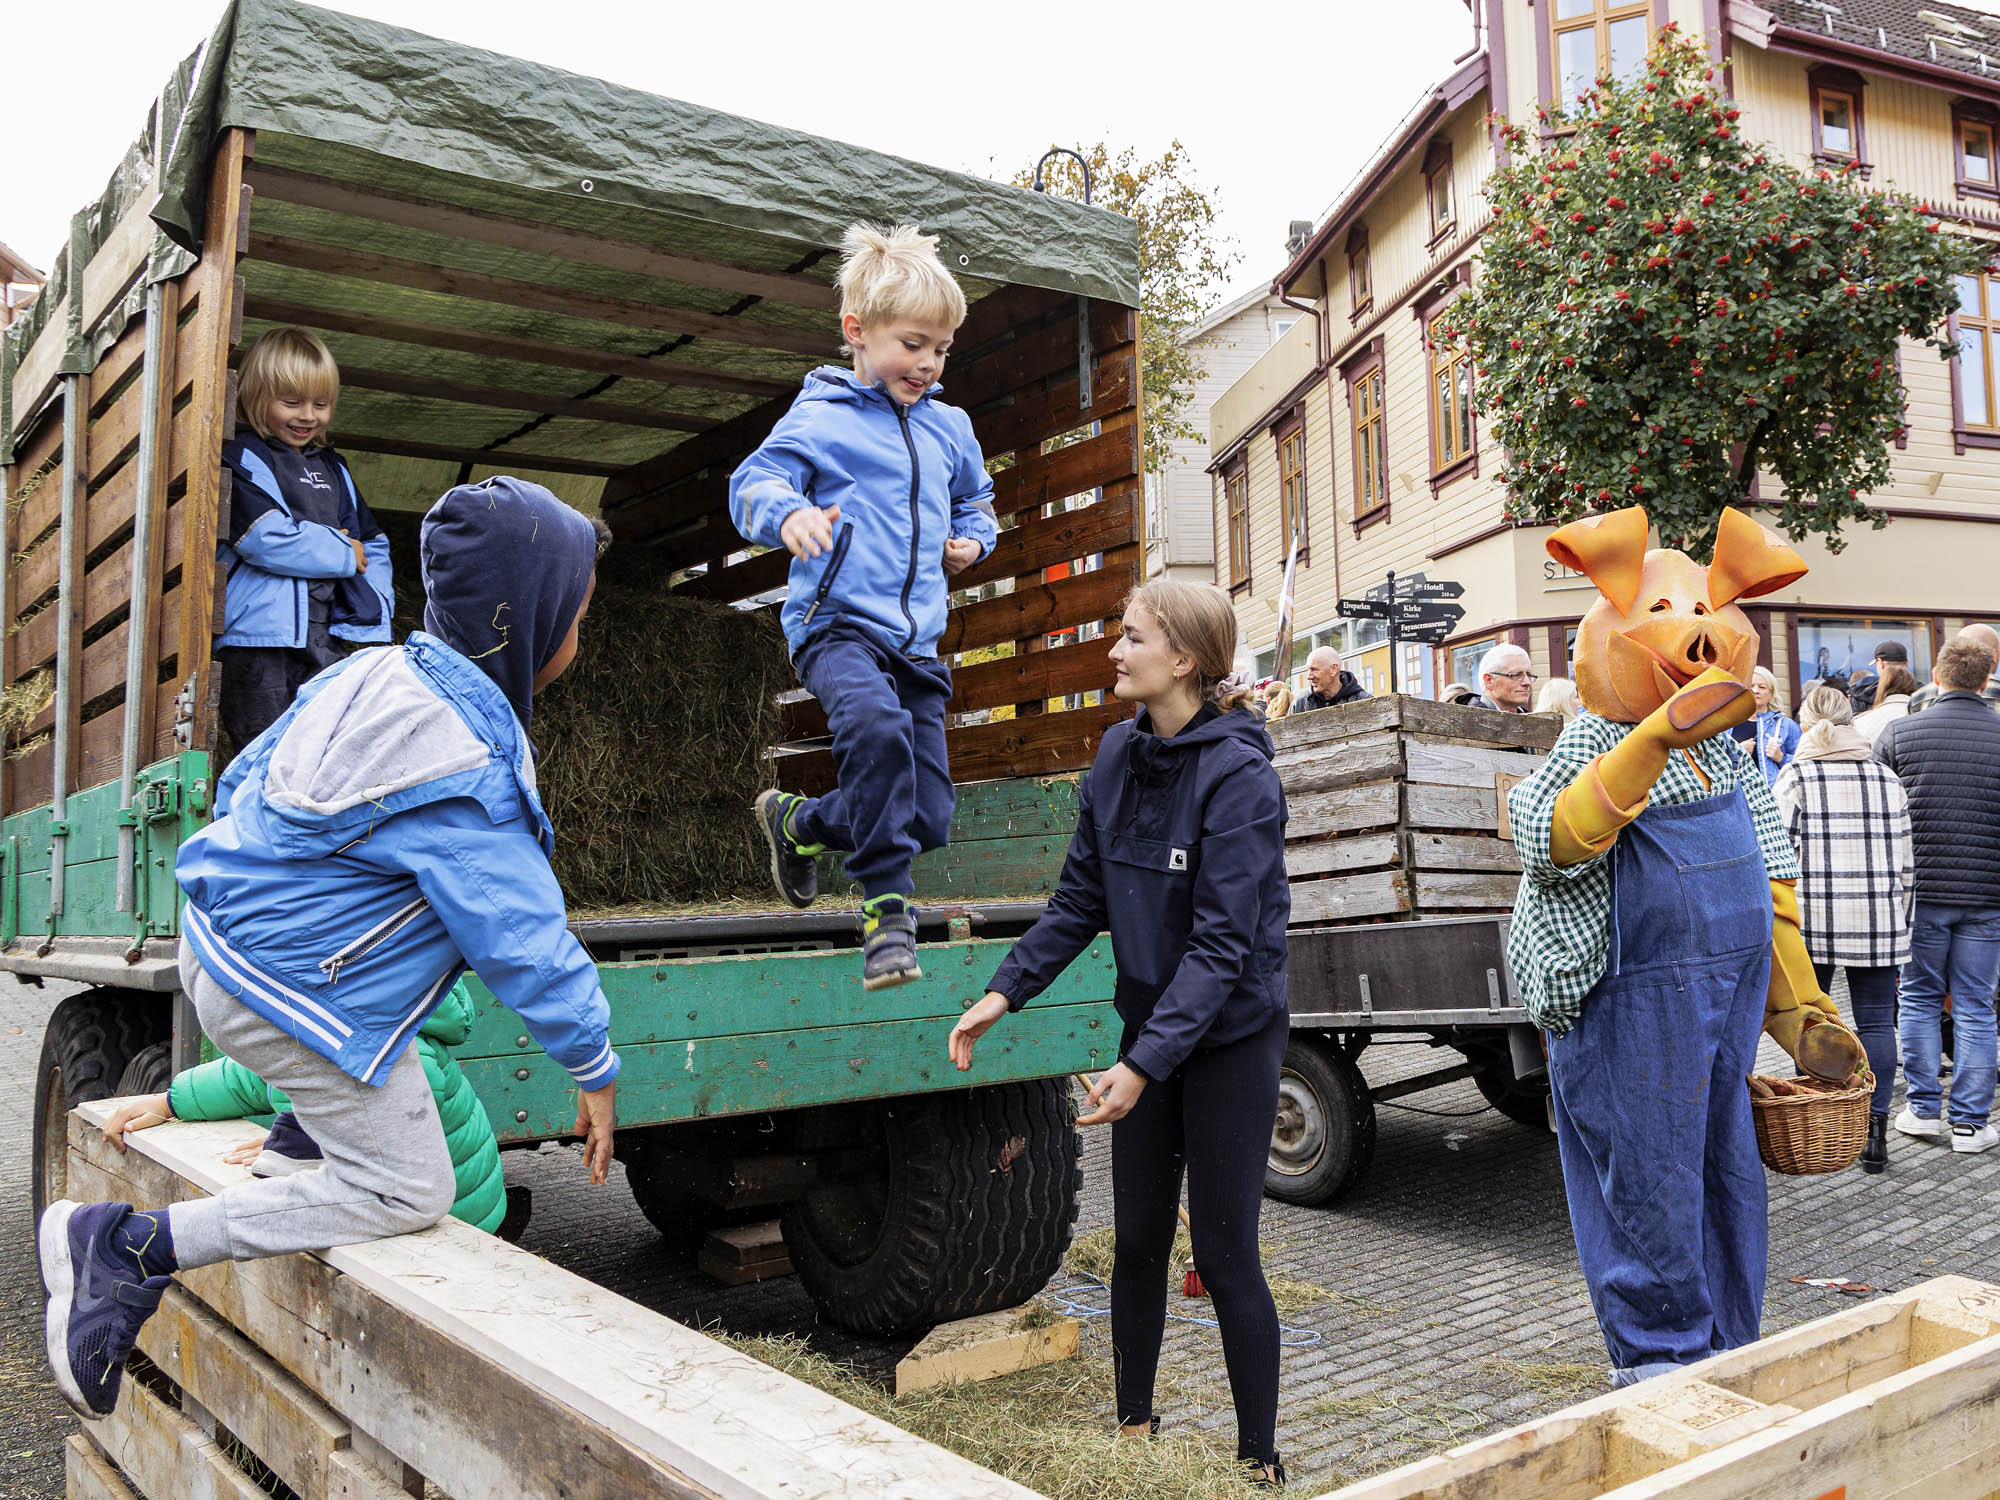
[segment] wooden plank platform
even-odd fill
[[[146,1500],[238,1493],[241,1471],[189,1410],[212,1410],[240,1445],[272,1465],[305,1500],[331,1495],[383,1500],[400,1489],[387,1475],[397,1465],[456,1497],[509,1500],[558,1494],[588,1500],[638,1495],[704,1497],[956,1497],[1025,1500],[1032,1492],[496,1238],[449,1219],[420,1234],[311,1254],[181,1272],[171,1304],[145,1341],[157,1369],[126,1381],[118,1413],[89,1427],[95,1450],[71,1453],[72,1494],[120,1496],[111,1479]],[[71,1116],[69,1179],[74,1196],[163,1207],[246,1179],[220,1156],[250,1133],[244,1122],[165,1125],[133,1137],[122,1156],[100,1137],[109,1102],[85,1105]],[[268,1399],[261,1429],[246,1412],[250,1392]],[[188,1482],[148,1483],[170,1461]],[[162,1383],[183,1395],[178,1408],[161,1395]]]
[[[898,1397],[933,1386],[981,1381],[1074,1357],[1080,1346],[1079,1321],[1074,1317],[1050,1317],[1035,1303],[940,1325],[910,1350],[896,1365],[894,1394]]]
[[[1333,1492],[1321,1500],[1684,1500],[1991,1500],[2000,1495],[2000,1287],[1947,1275],[1762,1340],[1751,1345]]]

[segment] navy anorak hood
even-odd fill
[[[1044,990],[1100,932],[1110,931],[1118,974],[1115,1004],[1126,1029],[1120,1058],[1156,1082],[1170,1076],[1194,1050],[1226,1044],[1257,1032],[1286,1011],[1286,926],[1291,912],[1283,848],[1286,809],[1263,722],[1253,711],[1205,708],[1175,736],[1156,736],[1145,711],[1110,730],[1080,788],[1078,822],[1056,892],[1035,927],[1018,942],[989,985],[1017,1009]]]
[[[506,475],[449,490],[428,512],[421,528],[421,573],[426,592],[425,629],[471,661],[501,689],[525,731],[530,721],[533,679],[555,654],[577,617],[595,567],[597,538],[590,520],[538,485]]]

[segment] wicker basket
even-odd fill
[[[1787,1080],[1812,1092],[1763,1098],[1752,1092],[1753,1120],[1760,1156],[1767,1168],[1784,1175],[1815,1175],[1843,1170],[1856,1162],[1866,1141],[1873,1077],[1865,1071],[1857,1081],[1843,1086],[1808,1078]]]

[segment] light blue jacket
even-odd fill
[[[253,434],[243,433],[224,446],[223,459],[232,480],[229,539],[219,543],[217,557],[226,578],[224,629],[215,645],[300,649],[307,643],[309,582],[318,579],[352,580],[336,587],[330,635],[359,643],[388,643],[395,608],[389,543],[362,499],[344,462],[330,449],[310,449],[309,459],[337,471],[342,488],[340,511],[343,530],[362,541],[368,569],[357,581],[353,548],[337,529],[297,517],[279,467],[296,468],[299,456],[282,456]],[[352,605],[357,594],[378,617],[371,622],[355,623]]]
[[[967,413],[934,399],[938,385],[908,408],[840,366],[822,366],[806,376],[802,390],[766,440],[730,477],[730,512],[739,532],[757,544],[781,549],[783,521],[805,505],[841,509],[834,549],[818,558],[793,558],[781,621],[792,654],[837,615],[865,625],[894,650],[919,658],[935,657],[949,602],[942,547],[949,536],[977,540],[984,558],[998,539],[990,479]]]
[[[1768,785],[1774,785],[1780,772],[1791,763],[1803,732],[1797,723],[1776,709],[1769,709],[1757,714],[1753,721],[1756,727],[1756,759]],[[1774,762],[1769,755],[1774,745],[1780,750],[1782,758]]]
[[[208,974],[251,1009],[358,1080],[378,1084],[468,963],[580,1088],[601,1088],[620,1071],[595,966],[566,925],[563,896],[549,864],[553,833],[537,797],[530,747],[503,693],[476,665],[434,637],[418,631],[402,645],[357,653],[314,677],[288,711],[232,761],[218,789],[216,820],[182,844],[175,873],[188,898],[183,931]]]

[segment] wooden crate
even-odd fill
[[[1276,766],[1290,806],[1285,860],[1292,883],[1292,926],[1303,927],[1510,911],[1521,865],[1502,821],[1505,789],[1540,765],[1561,728],[1553,716],[1507,714],[1394,695],[1288,717],[1271,724]]]
[[[1764,1339],[1751,1345],[1333,1492],[1321,1500],[1487,1500],[1516,1496],[1553,1500],[1991,1500],[2000,1495],[2000,1287],[1947,1275]]]

